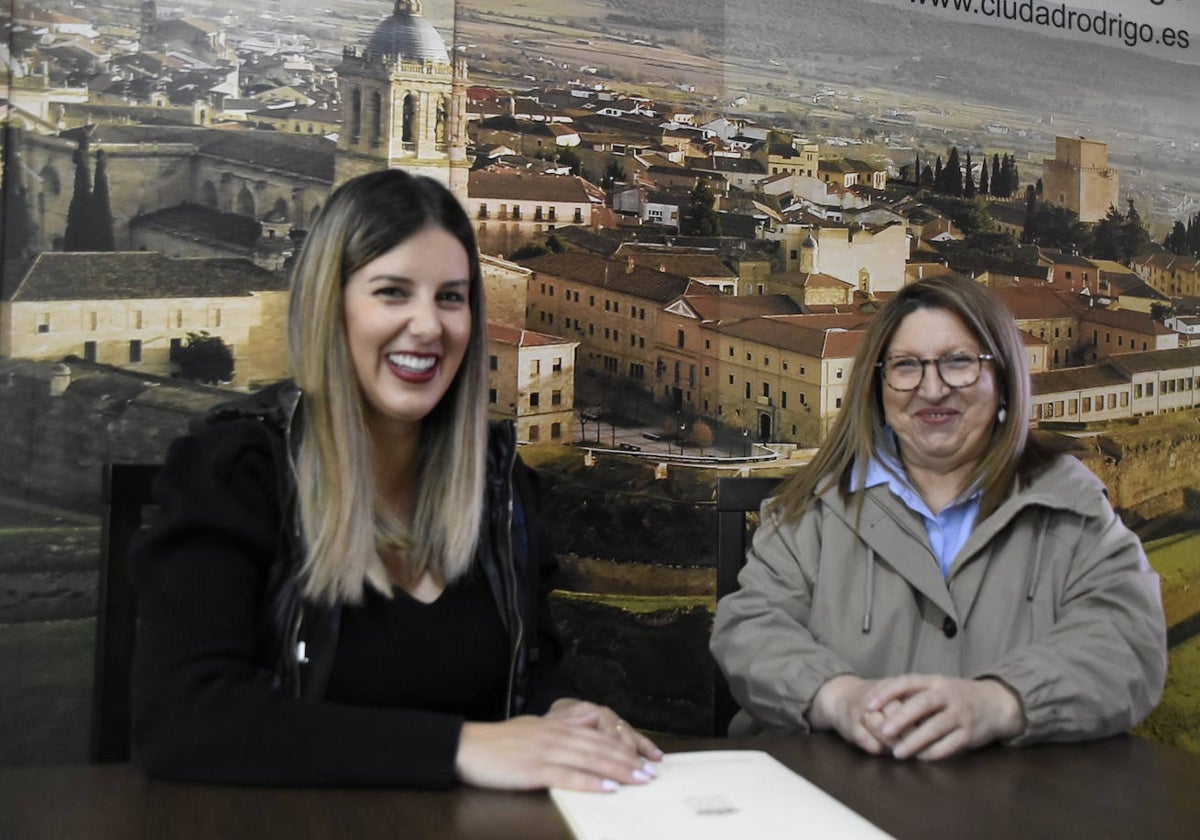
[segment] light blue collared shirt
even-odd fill
[[[943,577],[947,576],[953,560],[972,532],[980,509],[981,491],[976,491],[947,505],[939,514],[934,515],[909,480],[896,452],[894,436],[890,429],[884,429],[885,442],[877,447],[868,465],[864,488],[885,484],[905,505],[922,517],[930,545],[942,571]]]

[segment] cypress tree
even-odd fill
[[[1004,186],[1000,177],[1000,165],[998,153],[994,153],[992,158],[991,181],[991,188],[992,194],[998,197],[1005,197],[1003,191]]]
[[[1119,249],[1123,262],[1128,263],[1140,254],[1144,252],[1151,242],[1150,237],[1142,225],[1140,214],[1137,210],[1133,200],[1128,199],[1128,210],[1121,225],[1119,240]]]
[[[978,189],[979,195],[988,195],[990,190],[989,181],[989,169],[987,163],[987,159],[985,154],[981,167],[981,171]]]
[[[941,193],[945,192],[944,183],[944,177],[942,161],[940,155],[936,159],[933,184],[935,192]]]
[[[998,179],[993,180],[993,184],[999,187],[993,186],[993,190],[998,196],[1006,198],[1011,197],[1013,192],[1010,163],[1009,157],[1005,155],[1000,164]]]
[[[75,170],[73,194],[69,205],[63,246],[65,251],[90,251],[90,239],[89,234],[91,199],[91,181],[88,161],[87,140],[86,135],[81,138],[78,146],[73,155]]]
[[[34,222],[28,203],[28,196],[23,177],[23,167],[20,157],[21,131],[18,126],[9,124],[4,127],[3,193],[0,208],[3,212],[3,222],[0,226],[0,258],[3,262],[24,260],[29,255],[31,243],[34,235]],[[0,281],[7,272],[0,271]]]
[[[1167,235],[1162,243],[1164,247],[1176,254],[1183,254],[1187,252],[1187,230],[1182,221],[1176,220],[1173,225],[1171,232]]]
[[[963,190],[962,170],[957,147],[951,147],[943,174],[945,183],[945,192],[954,196],[962,196]]]
[[[107,175],[106,152],[102,149],[97,151],[95,180],[92,198],[93,235],[92,250],[103,251],[115,251],[112,215]]]
[[[976,194],[976,189],[973,175],[971,154],[968,149],[966,156],[963,191],[964,198],[973,199]]]
[[[1121,261],[1121,231],[1124,221],[1124,216],[1111,204],[1106,216],[1097,223],[1093,230],[1093,240],[1091,256],[1101,259]]]
[[[1036,193],[1031,186],[1026,192],[1025,201],[1025,214],[1021,242],[1025,244],[1031,244],[1036,243],[1038,239],[1037,222],[1037,208]]]
[[[701,177],[697,182],[690,195],[689,206],[681,225],[681,234],[692,236],[720,236],[720,221],[714,209],[715,205],[715,198],[707,181]]]

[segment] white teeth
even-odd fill
[[[387,356],[388,360],[395,366],[420,372],[426,371],[432,368],[436,363],[436,357],[428,356],[418,356],[402,353],[394,353]]]

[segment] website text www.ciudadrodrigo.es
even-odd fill
[[[1168,26],[1157,27],[1109,11],[1073,8],[1064,3],[1045,3],[1034,0],[910,0],[910,3],[990,18],[1037,25],[1061,30],[1117,39],[1130,48],[1145,44],[1187,49],[1191,46],[1188,30]],[[1155,5],[1161,5],[1153,0],[1148,0]]]

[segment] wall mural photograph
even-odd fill
[[[488,301],[488,416],[515,423],[523,460],[543,475],[550,537],[561,568],[551,602],[576,683],[636,726],[659,733],[704,734],[713,730],[713,661],[707,645],[715,611],[716,480],[731,476],[788,477],[807,464],[846,408],[856,353],[879,307],[907,286],[929,277],[965,277],[991,290],[1016,320],[1033,381],[1029,417],[1012,418],[1073,449],[1099,479],[1160,577],[1170,645],[1166,695],[1137,733],[1200,753],[1200,10],[1185,0],[520,0],[266,0],[240,5],[208,0],[19,0],[0,19],[3,182],[0,293],[0,672],[0,765],[87,761],[106,463],[161,463],[171,441],[214,406],[289,376],[286,322],[291,271],[314,222],[338,185],[365,173],[399,167],[443,182],[464,206],[478,240]]]

